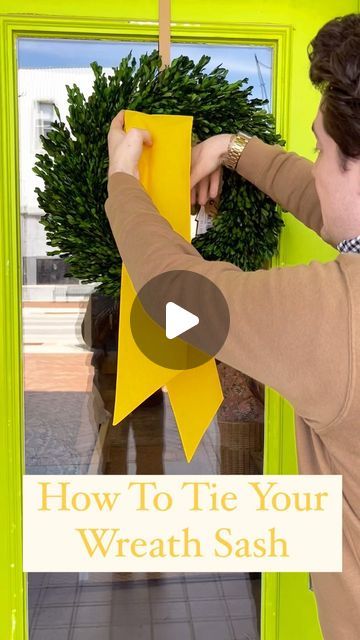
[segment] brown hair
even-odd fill
[[[347,158],[360,158],[360,14],[352,14],[334,19],[324,25],[309,45],[308,52],[310,63],[310,78],[312,82],[322,93],[321,109],[323,114],[324,127],[329,136],[336,142],[342,157],[342,164],[345,169]]]

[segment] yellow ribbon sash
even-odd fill
[[[125,265],[122,269],[118,360],[115,405],[113,423],[117,424],[162,386],[166,385],[187,461],[191,460],[205,431],[208,427],[223,399],[222,391],[214,359],[194,368],[180,371],[166,368],[152,362],[139,349],[133,338],[130,325],[130,313],[136,294]],[[159,212],[169,221],[174,230],[190,242],[190,173],[192,117],[186,116],[150,115],[132,111],[125,111],[125,131],[134,128],[144,128],[151,132],[153,147],[145,147],[139,164],[140,180],[145,189],[152,199]]]

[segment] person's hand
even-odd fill
[[[150,133],[146,129],[134,128],[130,129],[126,134],[124,128],[124,110],[121,110],[112,121],[108,135],[108,141],[109,163],[108,177],[117,172],[125,172],[139,179],[138,163],[142,154],[144,144],[148,146],[152,146],[152,141]]]
[[[211,199],[215,199],[219,191],[221,178],[221,166],[229,145],[231,134],[218,134],[196,145],[192,150],[191,173],[191,205],[196,204],[205,205]]]

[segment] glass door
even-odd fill
[[[42,152],[41,136],[47,136],[58,109],[64,122],[68,114],[66,86],[76,84],[86,98],[91,94],[93,77],[89,64],[95,60],[109,72],[131,50],[137,56],[156,47],[156,43],[114,42],[19,38],[17,42],[20,169],[20,203],[22,254],[22,279],[23,346],[25,383],[25,454],[27,474],[262,474],[264,442],[264,389],[246,376],[222,364],[218,365],[225,399],[191,463],[186,463],[166,391],[162,388],[115,428],[111,427],[115,392],[118,321],[118,300],[96,292],[96,283],[86,284],[68,274],[68,265],[57,256],[50,256],[40,208],[35,191],[42,183],[33,171],[36,155]],[[29,640],[186,640],[256,640],[260,639],[261,574],[213,574],[35,573],[28,575]],[[271,109],[272,65],[272,47],[176,43],[171,51],[174,58],[183,53],[196,60],[205,53],[211,56],[210,69],[221,63],[229,70],[229,80],[246,78],[253,87],[253,96],[270,100],[266,108]]]

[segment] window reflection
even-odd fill
[[[67,276],[67,266],[60,258],[46,255],[48,248],[34,189],[42,183],[32,171],[36,153],[41,152],[40,136],[48,133],[57,106],[64,120],[67,113],[66,85],[77,84],[86,97],[90,93],[93,76],[89,63],[95,59],[110,71],[130,49],[137,55],[154,50],[154,43],[110,43],[20,39],[18,43],[19,75],[20,189],[23,270],[23,306],[25,381],[26,472],[32,474],[218,474],[262,473],[264,397],[261,385],[224,365],[218,365],[225,397],[222,407],[210,426],[190,464],[186,463],[174,418],[165,388],[157,392],[115,428],[112,424],[115,394],[119,305],[114,299],[95,293],[96,283],[87,285]],[[125,638],[129,640],[208,639],[255,639],[259,637],[260,613],[260,576],[256,574],[47,574],[29,574],[29,640],[100,640]],[[254,96],[271,98],[271,48],[191,45],[177,43],[173,48],[173,58],[183,53],[197,60],[205,52],[212,57],[210,67],[222,63],[230,68],[229,80],[247,77],[254,86]]]
[[[193,60],[197,62],[204,54],[212,57],[205,70],[209,71],[219,65],[221,65],[228,70],[227,79],[231,82],[246,78],[248,79],[247,84],[253,86],[252,97],[270,101],[266,108],[271,112],[271,93],[272,79],[273,51],[271,47],[258,46],[232,45],[218,45],[178,43],[173,43],[171,49],[172,55],[172,59],[182,55],[186,55]]]
[[[55,114],[54,105],[52,102],[38,101],[36,104],[35,133],[35,143],[39,150],[41,150],[41,136],[45,136],[45,138],[51,129],[51,125],[55,118]]]

